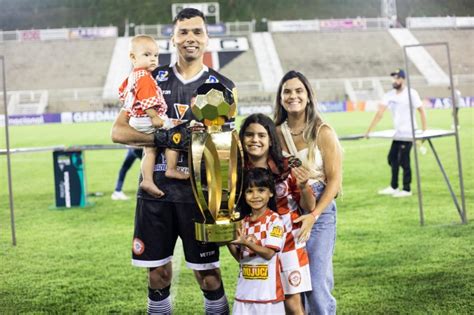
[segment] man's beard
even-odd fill
[[[184,60],[187,62],[191,62],[197,59],[199,59],[195,56],[186,55],[185,57],[184,55]]]
[[[400,90],[402,86],[402,84],[400,83],[392,83],[392,87],[397,90]]]

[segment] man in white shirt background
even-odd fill
[[[381,103],[379,104],[378,109],[365,135],[366,138],[382,118],[387,107],[392,113],[394,129],[396,130],[394,138],[401,137],[411,137],[412,133],[409,96],[408,89],[405,85],[405,73],[403,69],[398,69],[390,74],[392,77],[392,87],[394,88],[385,94]],[[386,195],[390,195],[394,197],[408,197],[412,195],[411,186],[411,176],[410,153],[413,143],[409,141],[403,141],[393,140],[388,156],[388,163],[391,168],[391,184],[386,188],[378,191],[379,194]],[[419,112],[423,131],[427,130],[426,115],[419,95],[416,90],[410,89],[413,108]],[[398,178],[400,166],[403,170],[403,186],[401,190],[399,187]],[[416,119],[414,125],[416,131]]]

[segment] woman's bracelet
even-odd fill
[[[319,218],[320,214],[316,214],[318,213],[314,210],[311,212],[310,213],[315,219],[315,221]]]

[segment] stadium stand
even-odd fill
[[[108,71],[107,77],[104,86],[104,90],[102,95],[104,99],[112,99],[117,98],[117,91],[118,87],[129,74],[132,68],[131,63],[129,57],[129,53],[130,37],[121,37],[116,40]]]
[[[7,77],[9,90],[63,89],[79,88],[100,87],[104,85],[113,50],[115,43],[115,39],[78,40],[38,41],[4,41],[0,46],[0,54],[5,55]]]
[[[452,71],[454,78],[454,86],[461,91],[463,95],[469,96],[474,95],[474,57],[474,31],[471,29],[434,29],[414,30],[410,30],[420,43],[434,43],[447,42],[449,45]],[[447,55],[444,46],[432,46],[425,49],[448,75],[449,73]],[[421,87],[420,91],[429,96],[449,96],[450,92],[447,88],[437,89],[434,87]]]
[[[12,93],[8,100],[8,111],[10,115],[32,115],[45,113],[44,112],[48,104],[48,92],[45,90],[38,90],[36,91],[29,91],[23,92],[19,91]]]
[[[284,73],[271,34],[267,32],[260,32],[251,34],[251,41],[254,48],[255,56],[258,63],[258,67],[263,85],[265,91],[274,91],[277,89],[278,83]]]
[[[385,76],[395,69],[403,65],[403,51],[387,31],[352,31],[350,32],[312,32],[290,33],[276,33],[272,34],[284,71],[294,69],[304,71],[309,78],[314,79],[347,78],[381,76]],[[413,74],[419,75],[419,71]]]
[[[102,110],[105,105],[101,101],[101,94],[97,92],[98,87],[101,91],[104,84],[116,39],[106,39],[87,39],[44,41],[5,41],[0,44],[0,54],[5,56],[7,83],[8,95],[9,111],[12,115],[16,113],[29,114],[44,112],[81,111]],[[39,94],[37,90],[48,90],[47,107],[40,97],[32,103],[25,99],[25,95]]]
[[[409,59],[423,75],[426,81],[431,85],[445,85],[449,84],[449,79],[446,73],[431,56],[426,50],[424,46],[414,46],[412,45],[422,45],[413,35],[409,29],[401,28],[389,29],[390,35],[395,39],[402,49],[404,46],[413,46],[413,47],[406,47],[406,53]]]
[[[128,48],[119,45],[120,42],[129,44],[127,38],[107,38],[103,39],[85,39],[38,41],[0,41],[0,55],[5,55],[7,75],[8,103],[12,94],[21,92],[23,96],[15,96],[19,103],[30,103],[25,96],[32,91],[47,91],[48,95],[46,112],[79,111],[103,110],[116,106],[115,91],[116,82],[123,80],[124,75],[116,73],[117,67],[113,65],[114,51],[126,54]],[[403,50],[387,30],[353,30],[351,31],[325,31],[266,33],[273,41],[277,58],[283,72],[293,69],[302,71],[307,75],[316,91],[320,101],[368,100],[378,99],[384,91],[390,88],[391,84],[388,74],[398,67],[404,67]],[[414,37],[419,43],[447,41],[450,47],[455,86],[466,96],[474,96],[474,34],[473,30],[451,29],[410,29]],[[272,104],[275,91],[269,91],[264,84],[257,56],[259,49],[248,35],[250,45],[247,51],[237,53],[229,63],[225,63],[220,70],[223,74],[233,79],[239,90],[243,104]],[[410,70],[411,83],[423,97],[443,97],[451,95],[447,87],[440,88],[427,85],[426,79],[412,64]],[[440,66],[444,72],[448,73],[445,52],[441,49],[427,46],[426,50]],[[30,104],[18,110],[23,113],[45,110],[43,104],[35,107]],[[279,77],[272,80],[277,84]],[[109,91],[109,95],[104,95],[105,91]]]
[[[220,69],[221,73],[230,78],[238,78],[236,80],[242,82],[242,81],[249,82],[260,82],[261,80],[260,76],[257,69],[257,63],[254,52],[251,47],[248,51],[244,52],[239,55],[229,63]]]
[[[438,42],[448,42],[450,49],[452,68],[453,74],[464,75],[470,75],[474,74],[474,32],[471,30],[454,30],[456,29],[438,30],[412,30],[412,32],[421,43]],[[438,48],[430,47],[425,48],[447,74],[448,72],[448,67],[446,53],[444,49],[442,50]]]

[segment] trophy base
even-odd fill
[[[199,223],[195,222],[195,232],[196,240],[206,242],[217,242],[215,243],[224,242],[228,242],[236,239],[238,231],[240,227],[240,221],[233,222],[227,221],[222,221],[215,224],[211,224]]]

